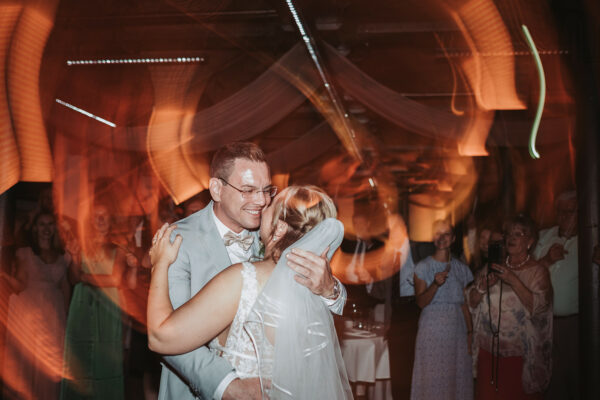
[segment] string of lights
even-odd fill
[[[158,58],[133,58],[111,59],[99,59],[77,60],[67,60],[67,66],[84,65],[99,65],[112,64],[110,65],[119,64],[150,64],[173,63],[201,63],[205,61],[205,57],[162,57]]]
[[[475,55],[486,57],[505,56],[531,56],[533,53],[530,51],[522,51],[500,52],[480,52],[474,53],[470,51],[451,51],[447,53],[444,53],[444,57],[469,57]],[[565,55],[569,54],[569,50],[539,50],[538,53],[540,55]]]

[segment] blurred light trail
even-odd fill
[[[361,251],[349,253],[342,251],[336,251],[330,263],[332,273],[343,282],[349,284],[366,284],[384,280],[398,272],[404,265],[410,249],[407,230],[403,218],[397,214],[393,214],[381,209],[376,205],[375,209],[370,209],[368,214],[360,212],[360,217],[351,217],[353,222],[348,221],[344,225],[348,230],[363,234],[362,239],[374,239],[382,242],[383,246],[367,252],[365,248]],[[388,233],[382,236],[375,234],[382,230]],[[381,221],[382,216],[385,220]]]
[[[209,162],[201,148],[196,152],[188,144],[194,132],[189,114],[197,102],[198,97],[190,98],[187,92],[192,83],[198,67],[192,64],[167,65],[149,67],[154,92],[155,104],[147,127],[146,142],[146,148],[150,164],[159,180],[176,204],[180,204],[208,187],[209,176],[208,169]],[[200,129],[196,132],[203,132],[200,136],[205,137],[208,130]],[[205,87],[201,88],[197,97],[203,93]]]
[[[30,182],[51,182],[53,178],[52,173],[52,156],[41,106],[40,77],[42,60],[47,40],[54,26],[54,11],[59,1],[51,0],[42,2],[26,2],[13,30],[5,61],[6,94],[14,133],[19,152],[20,168],[19,180]]]
[[[529,152],[531,157],[539,160],[540,156],[535,147],[536,138],[545,102],[546,92],[546,84],[543,66],[538,52],[534,42],[526,25],[522,25],[522,29],[535,61],[539,79],[539,100],[533,125],[531,131],[529,143]]]
[[[515,78],[515,60],[513,55],[514,49],[509,31],[494,1],[490,0],[465,0],[458,3],[455,9],[450,9],[450,14],[457,26],[463,34],[463,38],[472,56],[461,60],[462,68],[471,87],[474,92],[477,105],[484,110],[524,110],[526,106],[516,93]],[[482,57],[481,53],[498,55]]]
[[[206,61],[205,57],[162,57],[158,58],[134,58],[112,59],[81,60],[67,60],[67,66],[79,65],[122,64],[149,64],[172,63],[201,63]]]
[[[331,101],[334,113],[338,117],[338,121],[342,126],[344,132],[339,132],[335,127],[335,122],[332,126],[351,155],[362,162],[362,157],[355,141],[356,137],[355,133],[348,119],[349,115],[344,110],[338,96],[332,83],[330,83],[326,72],[322,64],[316,47],[313,43],[312,39],[306,30],[298,12],[295,7],[292,0],[286,0],[286,2],[303,40],[322,81],[329,97]]]
[[[117,126],[113,123],[95,115],[75,106],[63,101],[59,99],[56,99],[56,102],[71,109],[87,116],[105,124],[114,128]]]
[[[11,43],[14,28],[18,20],[23,6],[15,4],[11,6],[3,5],[0,15],[0,122],[0,194],[3,193],[19,181],[21,165],[18,147],[13,126],[7,89],[7,72],[6,67],[7,61],[10,55]]]
[[[458,116],[464,116],[464,110],[459,110],[456,106],[456,97],[455,93],[457,92],[458,84],[458,78],[464,77],[458,73],[457,74],[457,69],[454,62],[450,62],[448,63],[452,73],[452,77],[453,85],[451,97],[451,102],[450,106],[452,113]],[[446,47],[437,33],[433,35],[446,56],[447,53]],[[447,57],[448,61],[451,60]]]

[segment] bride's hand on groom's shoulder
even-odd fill
[[[183,239],[181,235],[177,234],[173,242],[170,241],[171,234],[177,226],[175,225],[168,225],[166,222],[155,234],[152,240],[152,246],[149,251],[150,260],[153,267],[167,267],[173,263],[176,259]]]

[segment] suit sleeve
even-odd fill
[[[342,315],[343,311],[347,298],[347,292],[345,287],[338,279],[334,277],[334,279],[338,280],[340,289],[340,293],[336,300],[332,300],[322,297],[321,298],[330,310],[334,314]]]
[[[193,351],[185,354],[174,356],[165,356],[164,360],[179,377],[190,386],[195,395],[205,399],[212,399],[217,388],[223,379],[234,370],[230,363],[223,358],[218,356],[205,345]],[[191,298],[191,268],[187,248],[182,245],[177,259],[174,264],[170,266],[168,273],[169,279],[169,293],[173,307],[178,308]]]

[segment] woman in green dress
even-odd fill
[[[89,233],[82,249],[72,248],[75,268],[71,271],[72,278],[76,283],[69,311],[65,336],[64,375],[61,385],[61,399],[124,399],[122,329],[122,323],[119,296],[119,288],[126,263],[125,253],[110,240],[111,219],[107,206],[97,204],[93,207]]]

